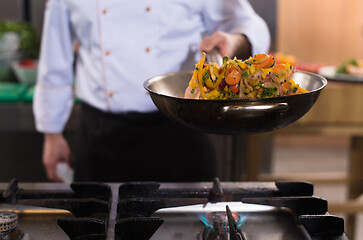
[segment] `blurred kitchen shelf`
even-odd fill
[[[336,213],[334,214],[342,213],[351,214],[355,214],[358,212],[363,212],[363,199],[357,198],[359,199],[342,202],[329,202],[328,209],[330,213]]]
[[[325,172],[323,173],[281,173],[277,175],[273,174],[260,174],[259,179],[259,180],[264,181],[281,181],[285,180],[300,181],[306,181],[311,182],[315,185],[316,184],[348,184],[349,180],[346,173],[336,172],[331,172],[327,173]]]
[[[330,137],[324,136],[308,135],[298,136],[300,137],[285,135],[287,136],[279,136],[279,135],[274,137],[273,141],[275,146],[282,147],[309,147],[313,148],[330,147],[348,147],[350,143],[350,141],[349,137]]]
[[[356,154],[356,146],[352,146],[353,140],[347,135],[343,135],[299,134],[273,135],[272,146],[272,165],[270,173],[260,173],[258,177],[261,180],[304,180],[314,183],[314,193],[328,200],[329,203],[328,208],[330,214],[340,215],[346,220],[346,229],[349,233],[350,239],[359,240],[363,239],[363,201],[362,197],[349,198],[350,183],[354,183],[355,179],[351,179],[349,175],[350,168],[351,154]],[[352,228],[348,224],[356,226]],[[355,216],[353,220],[351,216]]]

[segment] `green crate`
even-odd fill
[[[35,86],[29,86],[25,94],[23,95],[22,100],[25,102],[31,102],[33,101]],[[82,101],[80,99],[76,98],[75,100],[75,104],[81,103]]]
[[[14,102],[22,100],[22,98],[25,94],[28,88],[28,86],[24,84],[20,83],[5,82],[1,82],[0,85],[0,102]]]
[[[25,94],[23,95],[22,100],[25,102],[31,102],[33,101],[33,97],[35,88],[35,86],[30,86],[27,90]]]

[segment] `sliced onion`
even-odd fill
[[[191,86],[188,86],[185,91],[184,97],[188,99],[199,99],[200,93],[200,89],[198,87],[193,89]]]

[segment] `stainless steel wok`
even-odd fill
[[[291,124],[303,116],[311,108],[318,98],[322,89],[327,85],[327,80],[323,77],[316,74],[305,72],[296,72],[293,77],[294,81],[304,88],[309,89],[308,93],[299,94],[290,96],[260,99],[220,100],[211,100],[185,99],[184,94],[192,75],[191,71],[186,72],[178,72],[154,77],[146,81],[144,84],[145,89],[149,92],[152,99],[158,109],[167,117],[197,130],[209,133],[222,134],[259,133],[275,130]]]

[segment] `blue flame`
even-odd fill
[[[214,227],[212,222],[208,221],[207,216],[206,218],[206,214],[199,214],[199,216],[200,220],[204,223],[207,228],[214,230]],[[236,221],[237,227],[238,228],[240,229],[244,223],[248,215],[248,214],[245,213],[241,214],[243,213],[238,213],[239,216],[239,220]]]

